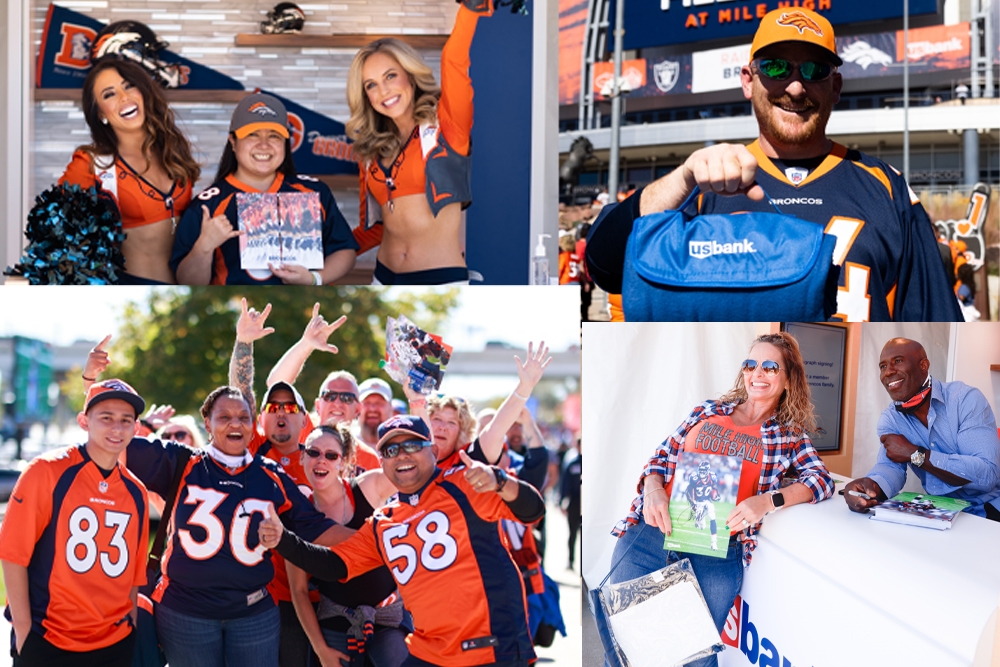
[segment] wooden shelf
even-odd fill
[[[990,366],[990,370],[993,371],[1000,371],[1000,364],[993,364]]]
[[[308,174],[324,183],[332,190],[350,190],[357,191],[360,189],[359,176],[346,174],[328,175]]]
[[[448,38],[448,34],[423,35],[340,34],[333,35],[311,34],[250,34],[242,33],[236,35],[235,42],[236,46],[256,47],[260,46],[314,48],[360,48],[371,42],[384,37],[392,37],[404,42],[417,49],[431,49],[440,50]]]
[[[238,103],[247,95],[252,93],[252,90],[195,90],[189,89],[183,90],[165,89],[166,97],[169,102],[209,102]],[[83,89],[51,89],[35,88],[33,92],[35,101],[71,101],[80,102]]]

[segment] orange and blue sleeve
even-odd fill
[[[76,150],[62,177],[58,181],[59,185],[73,184],[78,185],[83,188],[93,187],[98,183],[93,171],[92,157],[82,150]]]
[[[380,245],[382,240],[383,230],[383,225],[375,225],[369,229],[365,229],[364,220],[353,230],[353,235],[359,246],[357,253],[359,255]]]
[[[443,48],[441,59],[441,84],[442,92],[438,107],[438,117],[441,131],[450,146],[462,155],[469,155],[470,137],[473,119],[473,86],[469,75],[470,61],[469,54],[479,15],[460,5],[452,33]]]

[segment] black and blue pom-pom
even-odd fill
[[[55,185],[39,195],[29,215],[25,234],[29,244],[19,262],[5,271],[5,275],[25,277],[33,285],[88,285],[117,284],[124,269],[124,258],[120,250],[124,235],[119,217],[113,205],[98,196],[97,188],[82,188],[76,185]]]

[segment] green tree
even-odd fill
[[[112,363],[104,377],[121,377],[134,386],[150,403],[171,404],[180,412],[197,413],[203,399],[213,388],[227,383],[229,360],[233,345],[241,298],[246,296],[249,306],[261,310],[269,303],[273,306],[267,322],[276,332],[255,343],[255,392],[261,397],[268,372],[284,352],[300,338],[317,300],[321,305],[321,314],[330,322],[345,314],[348,321],[332,335],[330,341],[340,349],[337,355],[314,352],[296,383],[310,408],[323,379],[331,370],[346,369],[361,380],[374,376],[388,379],[378,366],[384,355],[386,317],[402,314],[426,326],[441,323],[457,303],[458,290],[428,293],[427,298],[404,292],[396,300],[384,298],[381,290],[349,286],[298,288],[262,286],[253,288],[221,287],[177,288],[154,291],[147,303],[128,302],[123,308],[121,332],[110,348]]]

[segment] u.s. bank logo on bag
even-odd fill
[[[756,253],[757,251],[753,246],[754,242],[745,238],[741,241],[722,244],[715,240],[705,241],[695,240],[689,241],[689,255],[697,259],[704,259],[714,255],[727,254],[735,254]]]

